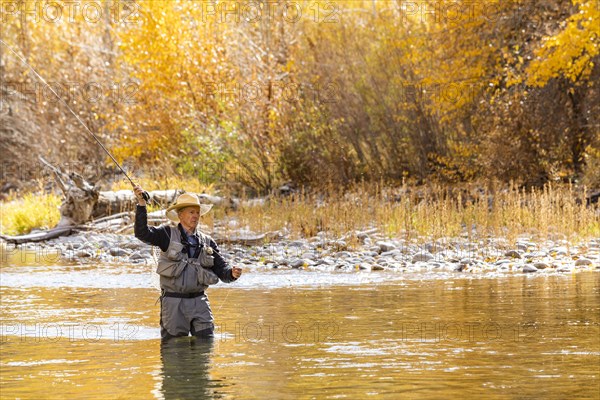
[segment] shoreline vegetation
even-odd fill
[[[542,188],[519,188],[513,185],[502,188],[486,189],[482,187],[404,186],[392,188],[381,185],[362,184],[346,191],[333,186],[326,190],[314,191],[297,190],[289,194],[258,199],[253,204],[234,211],[216,207],[205,219],[205,225],[213,226],[217,220],[232,228],[241,228],[258,233],[284,230],[289,238],[296,239],[313,237],[321,232],[332,237],[344,237],[348,232],[375,229],[387,237],[408,240],[427,241],[460,236],[474,239],[501,238],[515,244],[517,237],[525,235],[539,241],[558,237],[574,244],[600,236],[600,214],[596,205],[586,205],[586,197],[590,194],[583,188],[567,185],[546,185]],[[52,228],[59,219],[60,196],[50,193],[27,193],[22,198],[1,202],[0,232],[4,234],[22,234],[34,229]],[[213,189],[196,183],[187,185],[186,190],[197,193]],[[151,182],[144,182],[149,191],[155,188]],[[124,189],[118,184],[113,186],[113,190]]]
[[[570,185],[547,185],[542,188],[523,189],[513,186],[488,190],[481,187],[403,186],[397,188],[364,184],[347,191],[332,187],[327,191],[292,191],[288,194],[256,199],[239,199],[242,206],[234,210],[217,206],[201,220],[201,229],[214,237],[229,263],[251,270],[292,269],[322,272],[390,271],[434,277],[459,272],[484,276],[496,276],[508,273],[534,273],[543,274],[600,271],[600,208],[595,204],[586,204],[588,194],[583,188]],[[102,264],[128,266],[154,266],[155,258],[152,248],[140,242],[129,231],[122,234],[92,231],[42,242],[19,245],[0,244],[4,262],[28,265],[32,256],[36,264]],[[3,233],[18,226],[48,224],[59,215],[50,215],[59,202],[58,195],[30,195],[1,204]],[[265,238],[250,245],[227,239],[258,236]],[[210,188],[188,185],[195,190],[206,190]],[[148,190],[156,189],[150,182],[145,182]],[[112,189],[124,189],[118,185]]]

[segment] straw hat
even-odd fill
[[[204,215],[210,211],[212,207],[212,204],[201,204],[199,198],[195,194],[185,193],[179,196],[174,204],[167,208],[165,212],[167,218],[175,223],[179,223],[178,210],[179,210],[185,207],[195,206],[200,207],[200,216]]]

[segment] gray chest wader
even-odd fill
[[[210,238],[198,231],[200,250],[197,258],[190,258],[184,246],[179,228],[170,227],[170,242],[167,251],[161,253],[158,259],[157,272],[160,276],[161,296],[161,311],[160,315],[161,337],[186,336],[190,333],[197,336],[212,336],[214,328],[213,317],[205,291],[209,285],[218,283],[218,276],[210,269],[214,263],[214,258],[211,254]]]

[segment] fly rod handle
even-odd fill
[[[142,191],[141,195],[144,200],[144,201],[149,202],[150,198],[150,196],[148,192],[146,191]],[[126,175],[127,179],[129,179],[130,182],[134,189],[134,193],[137,186],[130,177]]]

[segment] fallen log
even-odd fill
[[[137,199],[132,190],[122,190],[118,191],[105,191],[99,192],[99,196],[92,213],[92,218],[98,218],[135,210]],[[166,208],[169,205],[175,202],[176,198],[184,192],[181,190],[176,189],[174,190],[161,190],[149,192],[150,197],[149,204],[156,205]]]
[[[209,203],[215,205],[213,206],[226,207],[235,210],[237,210],[239,206],[239,200],[227,197],[223,197],[206,194],[197,194],[197,195],[202,203]]]
[[[58,227],[46,231],[36,232],[25,235],[16,236],[0,235],[0,238],[9,243],[18,244],[45,241],[57,238],[61,236],[68,236],[76,230],[76,227]]]
[[[129,211],[126,212],[119,213],[117,214],[111,215],[97,219],[94,219],[93,222],[95,224],[106,221],[112,220],[118,218],[122,218],[126,216],[132,217],[134,213]]]

